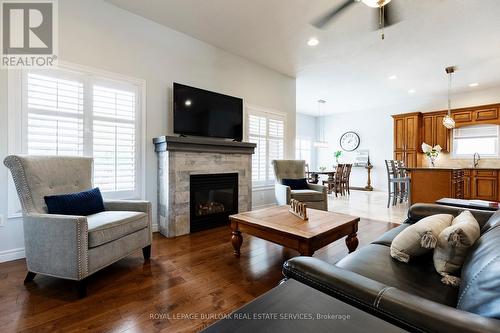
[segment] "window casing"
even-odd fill
[[[247,129],[248,141],[256,144],[255,154],[252,157],[252,183],[254,187],[262,187],[274,185],[274,173],[272,164],[272,160],[284,158],[285,143],[284,143],[286,119],[284,115],[277,113],[248,107],[247,110]]]
[[[483,157],[496,158],[500,157],[499,150],[499,130],[500,126],[496,125],[484,124],[486,125],[474,125],[457,128],[453,130],[452,157],[455,158],[471,158],[477,152]]]
[[[129,81],[125,79],[117,79],[91,72],[60,69],[50,70],[29,70],[22,73],[21,78],[22,91],[21,95],[22,106],[21,135],[22,145],[16,152],[40,155],[90,156],[94,158],[93,185],[100,188],[105,198],[142,198],[142,171],[143,167],[142,136],[142,110],[141,95],[143,91],[142,83]]]

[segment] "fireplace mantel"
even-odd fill
[[[155,144],[155,152],[174,151],[210,153],[237,154],[245,154],[252,155],[256,146],[256,143],[230,141],[222,139],[191,137],[165,136],[161,136],[153,139],[153,143]]]

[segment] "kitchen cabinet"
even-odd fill
[[[473,170],[473,174],[471,192],[471,198],[476,199],[492,201],[498,201],[498,172],[495,170]]]
[[[411,203],[433,203],[437,200],[446,197],[460,199],[469,199],[493,201],[500,201],[499,185],[499,173],[500,169],[473,169],[441,168],[425,168],[419,167],[413,168],[409,167],[411,179]]]
[[[450,130],[443,126],[443,120],[447,113],[444,112],[437,113],[423,114],[422,119],[422,141],[432,146],[439,145],[441,146],[443,152],[449,152],[450,148]]]
[[[452,112],[452,116],[456,123],[457,127],[479,124],[500,124],[500,109],[498,105],[491,105],[487,106],[480,106],[472,108],[459,109]]]
[[[409,114],[405,114],[394,116],[394,159],[404,161],[408,167],[416,167],[418,164],[418,153],[421,144],[420,139],[420,131],[421,113],[411,113]]]

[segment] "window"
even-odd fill
[[[499,152],[498,145],[499,129],[499,125],[491,125],[476,125],[457,128],[453,130],[453,157],[458,158],[471,158],[476,151],[483,157],[499,157]]]
[[[140,131],[141,108],[140,103],[140,83],[102,77],[91,73],[66,70],[30,70],[23,74],[21,99],[23,107],[22,134],[23,142],[22,151],[29,154],[46,155],[61,155],[92,156],[94,160],[93,180],[94,186],[99,187],[106,198],[137,198],[141,196],[141,180]]]
[[[306,162],[309,166],[311,169],[312,155],[312,141],[309,139],[301,138],[297,138],[296,141],[296,158],[299,160],[305,160]]]
[[[248,141],[257,144],[255,153],[252,157],[252,181],[254,186],[268,186],[274,184],[274,173],[271,161],[277,159],[283,159],[284,155],[284,144],[285,122],[285,117],[279,114],[257,110],[253,108],[248,108]]]

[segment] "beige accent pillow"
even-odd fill
[[[441,281],[448,285],[459,286],[460,282],[460,277],[451,276],[459,272],[464,262],[469,249],[480,236],[480,228],[479,224],[470,211],[464,211],[452,221],[452,225],[443,230],[438,237],[438,242],[433,254],[434,265],[437,272],[443,276]]]
[[[406,228],[395,237],[391,245],[390,251],[391,257],[402,262],[408,263],[412,256],[419,256],[428,252],[435,247],[439,234],[446,228],[450,226],[453,219],[453,216],[449,214],[439,214],[435,215],[429,216]]]

